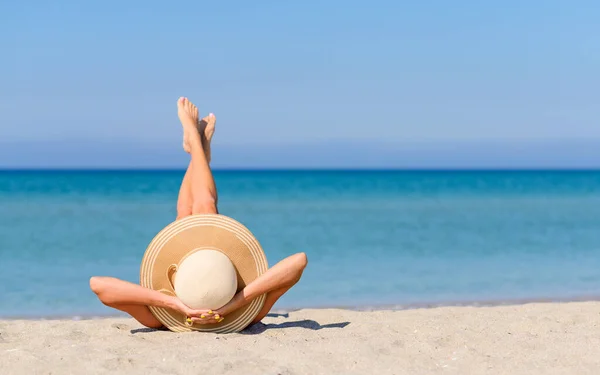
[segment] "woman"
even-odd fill
[[[307,259],[305,253],[299,253],[284,259],[237,293],[229,303],[217,310],[199,310],[191,309],[175,297],[115,278],[105,277],[91,277],[90,287],[103,304],[128,313],[144,326],[151,328],[162,328],[163,324],[153,316],[148,306],[167,308],[177,311],[190,318],[194,323],[209,324],[223,321],[228,314],[249,303],[256,297],[267,294],[264,306],[252,324],[258,322],[265,317],[277,300],[294,285],[298,282],[307,264]],[[211,114],[198,122],[198,108],[186,98],[180,98],[177,103],[178,115],[183,127],[183,149],[191,155],[191,160],[182,182],[177,203],[177,220],[196,214],[217,214],[217,191],[209,164],[211,158],[210,145],[215,128],[215,116]]]

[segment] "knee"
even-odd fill
[[[217,212],[216,207],[216,203],[215,199],[211,196],[207,194],[207,196],[200,199],[194,202],[192,206],[192,214],[216,214]]]

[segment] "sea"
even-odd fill
[[[426,307],[444,305],[474,305],[599,299],[600,295],[600,171],[215,171],[220,212],[245,224],[260,241],[271,265],[296,252],[306,252],[309,263],[301,281],[276,304],[277,309],[338,307],[360,309]],[[88,279],[93,275],[112,276],[138,283],[140,262],[147,245],[160,230],[175,219],[178,189],[185,171],[144,170],[100,171],[0,171],[0,318],[79,318],[116,315],[115,311],[103,306],[89,289]]]

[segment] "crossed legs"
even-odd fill
[[[170,308],[192,317],[198,323],[213,323],[252,301],[256,297],[266,294],[266,300],[263,308],[253,322],[258,322],[264,318],[278,299],[299,281],[308,261],[305,253],[299,253],[282,260],[235,295],[229,303],[216,311],[206,318],[199,318],[207,312],[192,310],[176,298],[119,279],[107,277],[91,277],[90,286],[92,290],[104,304],[127,313],[144,325],[151,328],[159,328],[163,325],[153,316],[148,306]],[[180,98],[177,103],[179,117],[183,127],[183,149],[190,154],[190,162],[181,184],[177,205],[177,220],[193,214],[217,214],[217,190],[209,165],[211,157],[210,146],[215,127],[215,117],[211,114],[198,122],[198,108],[185,98]]]
[[[203,189],[197,189],[199,183],[201,187],[202,182],[192,177],[194,174],[194,163],[191,159],[181,184],[177,204],[177,220],[193,214],[202,213],[203,206],[199,203],[203,200],[200,195]],[[207,165],[211,162],[211,142],[214,134],[216,119],[213,113],[203,118],[197,124],[197,132],[200,138],[200,141]],[[184,137],[183,149],[191,155],[192,149],[191,143],[195,143],[197,137],[194,136],[190,137]],[[214,193],[213,197],[216,211],[217,195],[217,191],[213,179],[208,189]],[[183,109],[186,110],[185,103],[182,101]],[[178,103],[178,113],[180,105]],[[198,112],[194,112],[196,117]],[[193,148],[197,151],[197,146]],[[187,101],[188,105],[191,102]]]

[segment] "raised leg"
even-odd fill
[[[187,168],[182,181],[179,192],[178,196],[177,205],[177,215],[176,220],[179,220],[192,214],[192,206],[193,202],[192,198],[190,177],[191,161]]]
[[[192,214],[193,201],[192,194],[192,189],[190,176],[191,170],[191,163],[190,161],[185,174],[180,189],[177,204],[177,220],[181,219]],[[203,148],[207,161],[210,165],[211,157],[211,142],[215,131],[216,117],[212,113],[199,121],[197,128],[200,135]],[[184,143],[184,148],[187,152],[191,152],[188,146],[188,144]]]
[[[191,159],[187,174],[192,205],[192,214],[217,213],[217,193],[214,181],[203,146],[202,141],[197,129],[198,119],[198,110],[195,105],[185,98],[180,98],[177,103],[178,107],[178,115],[182,124],[184,133],[184,149],[190,153]],[[178,212],[178,217],[183,216]]]

